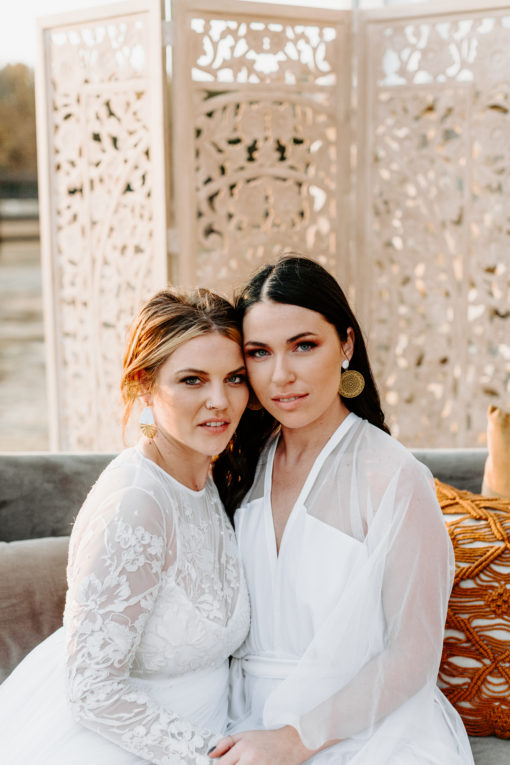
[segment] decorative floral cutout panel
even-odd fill
[[[366,20],[362,46],[369,52],[360,118],[365,121],[367,133],[363,159],[365,174],[358,208],[365,221],[358,255],[356,289],[367,317],[372,359],[393,433],[410,446],[437,447],[480,446],[485,443],[486,415],[489,402],[510,408],[510,222],[508,200],[510,193],[510,8],[498,11]]]

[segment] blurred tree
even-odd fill
[[[9,64],[0,69],[0,177],[14,177],[35,178],[37,174],[36,157],[35,97],[34,88],[34,71],[23,63],[18,64]]]

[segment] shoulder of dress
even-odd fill
[[[177,492],[172,486],[165,483],[162,476],[143,460],[139,459],[135,452],[130,454],[125,451],[103,471],[87,498],[86,503],[105,507],[116,508],[115,514],[128,514],[132,508],[136,509],[139,515],[157,513],[167,517],[172,514],[178,502]]]
[[[359,466],[390,476],[412,476],[421,477],[429,475],[428,468],[415,457],[411,451],[395,438],[365,420],[361,420],[348,448],[347,452]]]

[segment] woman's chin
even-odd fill
[[[197,451],[205,456],[213,457],[221,453],[227,446],[230,441],[233,434],[232,432],[228,431],[229,432],[216,434],[208,432],[204,433],[195,443],[193,446]]]
[[[284,427],[295,428],[305,427],[313,421],[314,417],[307,413],[295,410],[288,411],[278,407],[265,407],[270,414]]]

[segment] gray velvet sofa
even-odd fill
[[[0,453],[0,683],[32,648],[61,624],[66,585],[65,578],[68,538],[75,517],[88,491],[103,468],[113,458],[112,454],[30,454]],[[476,492],[480,491],[486,454],[484,450],[416,450],[415,455],[427,465],[438,479],[454,486]],[[510,740],[488,738],[470,738],[476,765],[510,765]]]

